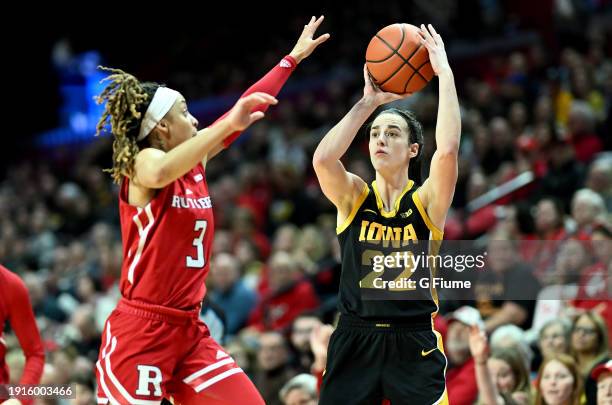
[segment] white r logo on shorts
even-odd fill
[[[137,395],[150,396],[152,395],[149,389],[149,385],[153,384],[155,389],[153,396],[161,396],[162,394],[161,386],[162,376],[162,372],[158,367],[145,365],[138,365],[139,379],[139,383],[138,388],[136,392]]]

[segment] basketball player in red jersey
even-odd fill
[[[4,323],[9,322],[18,339],[26,359],[25,368],[18,384],[39,384],[44,365],[44,351],[39,332],[35,320],[27,289],[24,283],[17,275],[0,265],[0,385],[9,383],[9,370],[4,361],[7,348],[3,335]],[[33,400],[24,400],[10,399],[3,402],[3,393],[0,391],[0,404],[5,405],[31,404]]]
[[[120,217],[124,250],[120,289],[123,297],[105,324],[99,358],[96,367],[98,387],[97,402],[103,404],[158,404],[164,398],[172,398],[175,404],[265,404],[254,385],[219,344],[212,339],[206,326],[198,318],[201,302],[206,292],[205,283],[214,231],[213,204],[209,195],[205,178],[205,163],[234,140],[240,132],[262,117],[268,106],[277,103],[275,96],[298,64],[329,38],[328,34],[312,39],[323,18],[312,18],[306,26],[291,53],[246,92],[231,110],[209,128],[197,131],[198,122],[188,111],[186,102],[180,93],[153,83],[141,83],[135,77],[113,69],[109,84],[99,97],[99,102],[106,102],[106,108],[98,126],[98,132],[109,120],[114,138],[112,176],[120,185]]]

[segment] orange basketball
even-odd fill
[[[399,94],[408,93],[414,93],[420,90],[431,80],[434,75],[426,47],[420,44],[419,28],[413,25],[396,23],[383,28],[371,39],[366,52],[366,65],[373,82],[385,91]]]

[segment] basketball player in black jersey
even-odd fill
[[[369,129],[369,151],[377,179],[370,185],[353,173],[347,172],[340,160],[366,120],[380,106],[407,96],[382,92],[373,85],[364,66],[364,95],[341,121],[327,133],[318,146],[313,158],[313,164],[323,191],[337,208],[337,231],[342,251],[342,270],[339,295],[340,321],[329,343],[327,364],[323,379],[320,405],[350,404],[379,405],[386,399],[393,405],[408,404],[424,405],[448,403],[445,386],[446,359],[442,350],[441,336],[433,330],[433,319],[438,309],[435,289],[412,289],[382,284],[388,271],[374,273],[365,256],[387,243],[407,249],[418,240],[429,244],[442,238],[446,216],[452,200],[457,178],[458,153],[461,127],[458,101],[454,81],[442,40],[431,25],[427,28],[422,24],[420,32],[422,45],[428,49],[433,70],[439,81],[439,104],[435,135],[437,148],[431,160],[429,177],[420,185],[421,178],[410,178],[409,173],[417,164],[423,148],[422,127],[411,112],[394,109],[383,110],[375,117]],[[399,271],[391,280],[398,280],[408,273]],[[370,294],[375,290],[383,295]]]

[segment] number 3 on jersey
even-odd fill
[[[194,228],[194,232],[201,231],[198,237],[194,239],[192,244],[197,248],[197,254],[195,258],[190,256],[186,256],[186,266],[190,268],[203,268],[206,262],[205,259],[203,244],[204,235],[205,235],[207,227],[207,220],[196,220]]]

